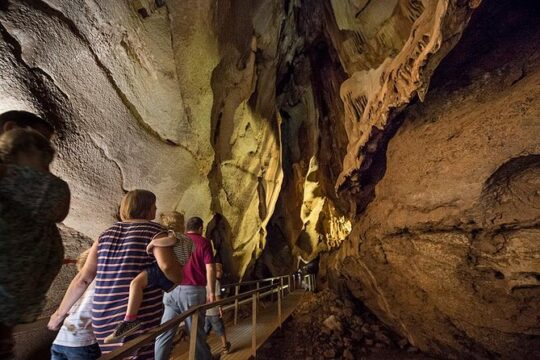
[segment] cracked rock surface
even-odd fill
[[[524,359],[539,357],[540,271],[539,226],[540,222],[539,167],[540,72],[537,40],[530,42],[524,38],[539,39],[538,27],[518,29],[515,23],[501,21],[500,30],[483,33],[489,26],[479,18],[467,29],[462,41],[442,63],[424,102],[412,105],[400,115],[401,126],[387,145],[385,175],[376,186],[374,200],[369,204],[361,220],[355,224],[348,242],[328,261],[344,278],[349,289],[380,316],[417,346],[434,353],[464,357]],[[496,17],[497,11],[506,11],[516,18],[519,12],[507,5],[497,9],[484,9],[482,14]],[[497,37],[496,43],[489,36]]]
[[[73,258],[115,220],[118,204],[124,191],[142,187],[156,192],[160,211],[177,210],[188,216],[202,216],[230,280],[289,273],[305,262],[318,262],[320,284],[360,298],[386,325],[423,351],[460,358],[538,358],[540,299],[540,206],[540,109],[539,5],[535,0],[316,0],[168,0],[159,8],[152,1],[44,0],[0,0],[0,112],[22,109],[41,114],[58,128],[58,157],[52,170],[68,182],[73,195],[71,212],[62,226],[68,257]],[[47,311],[52,310],[75,270],[66,265],[50,293]]]

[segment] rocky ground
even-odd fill
[[[261,359],[304,359],[308,360],[325,359],[344,359],[348,360],[359,359],[434,359],[422,353],[405,339],[396,334],[382,323],[368,310],[348,300],[339,299],[336,293],[329,290],[324,290],[315,294],[306,294],[306,298],[288,321],[284,323],[282,329],[277,331],[258,352],[257,357]]]

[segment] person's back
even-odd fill
[[[0,254],[0,333],[0,358],[5,359],[13,358],[13,326],[19,323],[33,321],[40,311],[46,293],[60,269],[63,256],[63,246],[55,225],[51,224],[41,233],[45,236],[37,236],[33,240],[40,239],[30,252],[18,246],[28,238],[23,239],[14,227],[13,217],[9,219],[4,218],[9,214],[18,213],[17,219],[25,218],[27,227],[34,227],[36,217],[27,217],[29,212],[18,204],[9,201],[10,197],[22,193],[22,203],[28,205],[34,202],[31,197],[25,198],[26,193],[24,183],[16,181],[5,164],[12,163],[27,167],[24,172],[19,171],[17,175],[30,174],[34,181],[28,177],[24,178],[27,184],[34,184],[48,180],[30,168],[35,165],[48,171],[48,164],[41,155],[45,153],[54,155],[54,150],[48,141],[54,135],[54,128],[48,122],[36,115],[26,111],[8,111],[0,115],[0,136],[3,142],[0,147],[0,178],[12,180],[11,184],[0,184],[5,196],[0,197]],[[58,199],[61,206],[53,209],[58,211],[53,213],[59,221],[64,219],[69,208],[69,190],[64,182],[60,190],[65,187],[67,191],[67,199]],[[15,130],[30,130],[36,130],[43,138],[36,138],[35,134],[28,136],[28,132],[23,138],[14,139]],[[17,155],[13,145],[24,152],[23,156],[13,160],[13,155]],[[7,143],[6,140],[30,140],[30,143]],[[44,196],[50,200],[56,198],[48,193]],[[27,150],[38,150],[30,155]],[[16,189],[11,185],[17,185]]]
[[[98,243],[98,266],[96,276],[96,289],[94,298],[93,315],[94,331],[102,349],[105,353],[118,347],[118,343],[108,344],[103,343],[104,338],[115,329],[116,324],[124,319],[127,306],[128,296],[131,280],[156,260],[146,253],[146,247],[153,236],[164,229],[157,223],[147,221],[145,222],[117,222],[100,236]],[[161,311],[161,299],[162,293],[160,289],[153,287],[148,287],[144,292],[144,300],[139,311],[139,317],[143,325],[141,331],[159,325],[159,319],[154,315]],[[153,352],[149,349],[148,353],[138,353],[142,357]],[[125,341],[131,340],[128,337]]]
[[[203,230],[203,221],[198,217],[193,217],[188,220],[186,227],[186,235],[194,242],[195,250],[183,268],[182,280],[179,286],[169,293],[165,294],[164,299],[165,310],[162,319],[162,324],[194,306],[215,301],[215,273],[213,261],[213,251],[210,242],[201,235]],[[204,331],[205,315],[205,311],[200,311],[198,324],[195,357],[200,360],[212,359],[212,355],[209,347],[206,341],[206,336]],[[156,360],[168,360],[170,356],[174,334],[176,329],[173,328],[159,336],[156,340]],[[189,316],[185,321],[187,332],[191,331],[192,320]],[[208,282],[210,282],[208,292],[207,287]]]
[[[156,214],[156,196],[151,191],[139,189],[128,191],[122,198],[119,209],[119,215],[121,220],[105,231],[92,245],[85,265],[73,279],[56,311],[52,314],[47,325],[50,330],[57,330],[73,305],[82,295],[92,281],[96,281],[92,310],[92,321],[94,332],[102,353],[108,353],[123,345],[122,340],[105,345],[104,340],[122,320],[127,307],[130,283],[142,270],[155,261],[159,267],[172,271],[180,278],[181,270],[174,261],[169,261],[168,257],[173,257],[171,250],[167,257],[161,249],[157,249],[153,258],[146,253],[146,247],[155,235],[164,231],[159,224],[152,222]],[[158,325],[162,312],[162,295],[160,290],[150,286],[144,293],[141,310],[142,332]],[[135,351],[129,358],[133,359],[152,359],[154,354],[154,345],[151,338],[148,343]]]
[[[200,234],[193,232],[187,232],[186,234],[193,242],[195,246],[195,250],[183,268],[183,278],[180,285],[199,286],[205,287],[207,284],[207,278],[206,265],[213,263],[213,259],[212,255],[213,251],[209,240],[205,238]]]
[[[0,313],[0,323],[21,323],[34,321],[40,313],[48,289],[60,269],[63,258],[63,245],[56,223],[64,219],[69,208],[70,194],[68,184],[48,172],[48,167],[54,156],[54,150],[47,139],[33,130],[15,129],[0,135],[0,158],[1,162],[0,189],[0,217],[4,226],[2,238],[0,242],[0,301],[2,305]]]

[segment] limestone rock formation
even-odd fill
[[[388,144],[385,175],[377,185],[374,198],[346,243],[332,262],[346,278],[349,289],[417,346],[436,353],[466,357],[523,359],[537,357],[540,343],[538,321],[540,310],[540,261],[538,244],[540,212],[539,184],[540,116],[538,105],[540,94],[539,28],[529,25],[532,18],[508,5],[485,10],[464,36],[463,40],[443,63],[424,102],[411,105],[397,120],[403,124]],[[489,31],[488,21],[496,21],[502,28],[498,31]],[[503,13],[510,14],[510,21],[501,17]]]
[[[73,258],[115,220],[118,203],[124,191],[144,187],[157,193],[159,210],[202,216],[231,279],[291,272],[301,264],[320,260],[320,285],[331,284],[358,297],[389,325],[420,349],[448,356],[512,358],[538,356],[540,299],[538,246],[539,200],[539,29],[535,17],[540,13],[534,0],[316,0],[170,0],[156,2],[148,0],[0,0],[0,112],[23,108],[43,115],[57,126],[59,155],[53,170],[69,183],[73,194],[72,209],[63,226],[68,255]],[[74,271],[66,266],[51,293],[50,310]]]

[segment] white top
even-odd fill
[[[219,306],[216,306],[216,307],[208,309],[206,312],[206,316],[218,316],[220,315],[219,310]],[[215,292],[216,296],[220,296],[221,294],[221,285],[219,280],[217,278],[215,283],[216,285]]]
[[[70,347],[81,347],[91,345],[97,343],[92,327],[92,304],[95,287],[95,281],[93,281],[81,297],[72,307],[53,343],[58,345]]]

